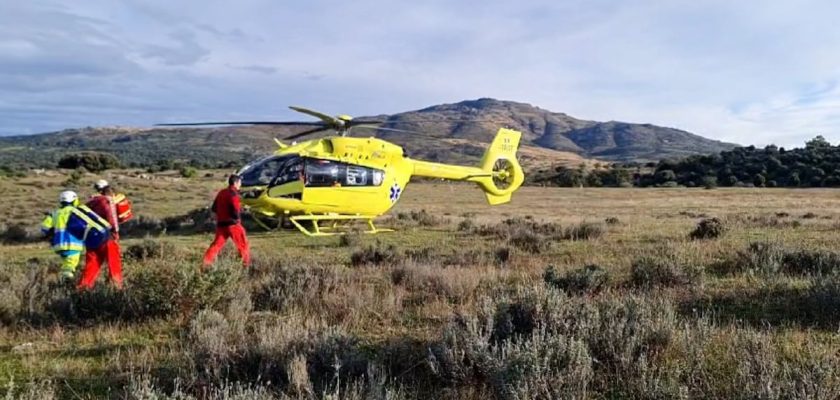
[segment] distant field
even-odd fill
[[[331,398],[837,398],[840,391],[840,252],[840,193],[829,189],[615,189],[521,188],[510,204],[491,208],[473,184],[411,184],[395,209],[379,223],[399,231],[373,236],[310,239],[292,231],[250,233],[256,261],[251,273],[241,273],[230,245],[214,273],[195,273],[210,233],[177,233],[125,240],[127,288],[123,294],[104,289],[81,296],[55,282],[56,257],[41,243],[0,245],[0,372],[0,384],[14,383],[13,394],[54,392],[59,398],[143,398],[142,393],[176,393],[203,398]],[[137,214],[155,218],[179,215],[208,204],[226,171],[206,171],[191,179],[122,170],[105,175],[134,200]],[[41,212],[50,208],[67,177],[49,171],[42,176],[0,180],[1,220],[37,224]],[[688,236],[702,219],[716,217],[723,229],[719,238],[692,240]],[[88,175],[77,186],[84,193],[98,176]]]

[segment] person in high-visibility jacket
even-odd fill
[[[111,227],[108,223],[87,207],[78,203],[78,195],[72,191],[65,191],[60,193],[59,198],[60,207],[45,217],[41,225],[41,230],[50,240],[53,249],[62,259],[60,273],[63,278],[73,279],[75,272],[80,260],[81,252],[86,249],[97,248],[105,243]]]
[[[93,187],[100,193],[91,198],[86,205],[99,216],[107,221],[112,228],[109,237],[105,243],[98,248],[87,250],[85,257],[85,264],[82,270],[82,276],[78,284],[79,290],[87,290],[93,288],[103,262],[107,262],[110,280],[119,288],[123,287],[122,268],[119,240],[119,224],[120,220],[115,199],[116,193],[106,180],[99,180]]]

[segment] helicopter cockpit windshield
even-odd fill
[[[269,156],[256,161],[243,167],[239,172],[242,182],[242,186],[246,187],[263,186],[267,186],[271,184],[281,166],[289,159],[294,156]]]

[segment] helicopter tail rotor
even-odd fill
[[[512,193],[520,187],[524,180],[524,173],[517,159],[516,155],[522,133],[512,130],[503,128],[499,131],[482,159],[480,168],[488,174],[484,177],[476,180],[485,192],[488,202],[492,205],[501,204],[510,201]]]

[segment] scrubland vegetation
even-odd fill
[[[56,279],[57,259],[27,231],[39,216],[33,200],[33,219],[4,228],[6,240],[0,250],[0,371],[0,385],[10,398],[241,399],[558,399],[639,398],[830,399],[840,397],[840,260],[837,250],[840,203],[830,190],[692,189],[589,189],[522,188],[509,205],[491,208],[472,185],[410,185],[399,206],[379,224],[399,229],[394,233],[309,239],[295,232],[251,232],[254,267],[243,271],[230,247],[212,272],[199,274],[200,255],[210,240],[203,207],[225,172],[201,173],[187,185],[181,178],[161,176],[149,181],[123,172],[107,178],[119,183],[134,199],[139,218],[124,242],[126,289],[118,293],[102,282],[92,293],[79,294]],[[48,182],[65,180],[65,176],[40,177],[45,187],[34,186],[35,178],[2,178],[3,196],[13,199],[24,194],[51,203],[55,191]],[[96,178],[87,174],[79,178],[80,189]]]
[[[693,155],[680,158],[665,158],[658,162],[641,163],[637,162],[608,164],[599,162],[592,166],[582,164],[577,167],[557,166],[553,169],[539,169],[528,174],[529,181],[535,184],[569,187],[677,187],[681,186],[710,188],[719,187],[840,187],[840,175],[835,174],[840,166],[840,146],[834,146],[821,136],[817,136],[800,148],[786,149],[772,144],[760,149],[753,146],[740,147],[706,155]]]

